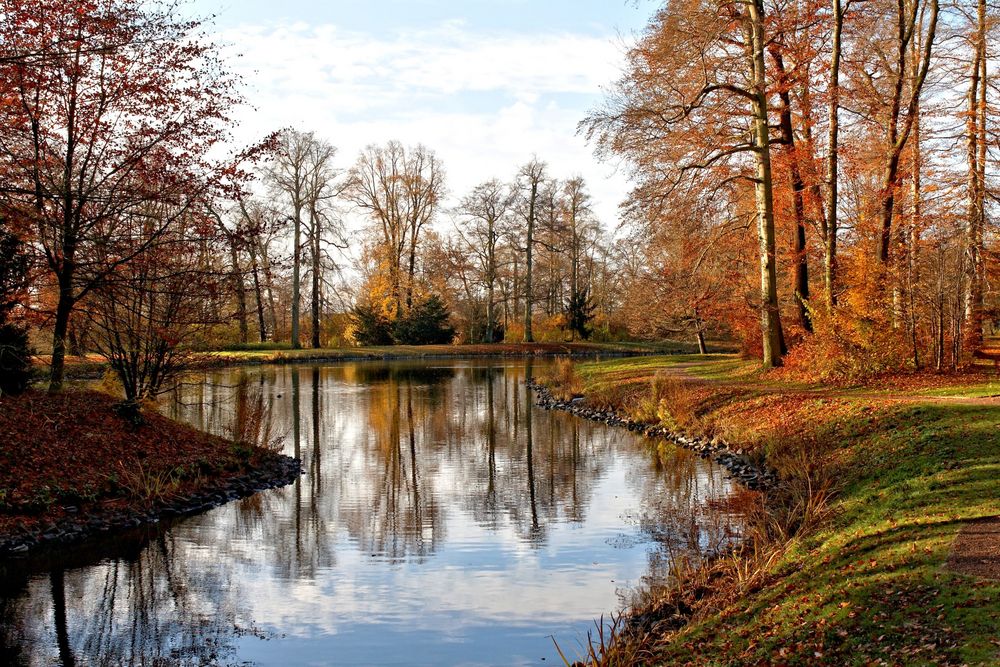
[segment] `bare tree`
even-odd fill
[[[308,211],[313,167],[314,147],[317,140],[312,132],[302,132],[291,130],[281,133],[277,157],[267,171],[267,176],[275,189],[286,197],[286,204],[291,208],[291,214],[288,219],[293,225],[293,236],[291,326],[291,344],[294,349],[300,348],[300,278],[303,220],[303,214]]]
[[[545,181],[547,165],[536,157],[520,168],[516,181],[519,195],[518,210],[524,222],[524,242],[523,246],[525,257],[523,289],[524,301],[524,342],[533,342],[532,322],[533,318],[533,255],[535,243],[535,230],[539,208],[539,199],[541,187]]]
[[[93,340],[98,351],[106,358],[122,384],[129,416],[137,417],[140,402],[168,389],[168,382],[183,369],[184,345],[206,326],[220,320],[216,303],[220,275],[211,269],[212,258],[216,251],[214,238],[202,236],[203,230],[212,228],[191,211],[181,216],[164,205],[149,206],[140,214],[126,216],[118,220],[117,226],[130,237],[136,246],[150,248],[121,266],[89,294],[85,308],[96,332]],[[158,237],[155,245],[148,242],[151,235]]]
[[[510,222],[509,217],[514,204],[514,194],[510,187],[496,179],[492,179],[477,186],[461,202],[459,212],[465,219],[464,225],[458,229],[468,250],[477,260],[482,282],[486,289],[486,325],[485,342],[490,343],[496,342],[495,337],[497,326],[495,293],[498,277],[498,246]]]
[[[344,190],[345,197],[357,207],[368,214],[380,233],[380,245],[388,263],[387,269],[392,299],[397,317],[412,306],[417,255],[422,232],[431,222],[437,212],[445,192],[444,171],[434,152],[421,145],[408,148],[395,140],[383,146],[370,145],[364,149],[348,175]]]

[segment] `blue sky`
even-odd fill
[[[193,0],[194,12],[216,15],[214,25],[232,67],[243,76],[253,108],[241,111],[239,139],[245,142],[286,125],[316,132],[338,146],[340,166],[348,168],[363,145],[397,139],[409,144],[421,142],[436,151],[444,162],[453,202],[478,183],[493,177],[509,178],[534,154],[549,163],[554,177],[585,176],[591,188],[598,213],[610,227],[616,224],[617,206],[629,187],[615,165],[598,164],[575,126],[601,98],[601,87],[610,85],[620,71],[623,50],[656,7],[650,0],[463,0],[383,0],[324,2],[316,0]]]

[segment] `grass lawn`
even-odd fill
[[[591,342],[555,343],[550,342],[461,345],[388,346],[291,349],[287,344],[251,344],[225,349],[193,352],[189,361],[192,366],[213,367],[244,364],[293,363],[316,361],[342,361],[399,359],[439,357],[514,357],[571,355],[576,356],[627,355],[684,355],[696,348],[693,344],[673,341],[651,342],[595,343]],[[98,378],[108,367],[100,355],[91,354],[85,357],[67,356],[66,361],[66,373],[69,378]],[[34,358],[39,378],[46,376],[51,355],[40,354]]]
[[[1000,665],[1000,582],[957,573],[948,565],[957,534],[973,520],[1000,514],[1000,403],[981,399],[999,392],[989,372],[948,379],[907,377],[877,383],[874,387],[841,390],[782,381],[780,374],[763,375],[735,357],[710,358],[649,358],[578,364],[577,383],[590,398],[653,421],[661,419],[747,447],[776,467],[789,487],[809,483],[828,491],[819,522],[766,546],[752,566],[717,568],[709,588],[716,589],[697,601],[688,626],[650,638],[643,650],[663,664],[714,665],[772,664],[795,665]],[[805,495],[776,494],[785,502]],[[664,591],[661,601],[678,594]],[[913,399],[900,400],[902,390]]]
[[[286,346],[273,347],[251,345],[244,348],[215,351],[203,353],[208,358],[262,362],[282,362],[314,359],[415,358],[431,356],[515,356],[548,355],[652,354],[668,354],[691,351],[692,345],[674,342],[654,343],[607,343],[573,342],[562,343],[540,342],[536,343],[508,343],[461,345],[404,345],[328,348],[314,349],[310,348],[292,349]]]

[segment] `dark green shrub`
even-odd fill
[[[450,344],[454,339],[456,331],[449,323],[450,315],[442,299],[435,294],[427,299],[414,305],[408,315],[395,321],[392,326],[392,336],[397,344],[411,345]]]
[[[367,305],[359,304],[352,309],[350,316],[353,332],[353,336],[356,343],[363,346],[372,346],[389,345],[393,344],[392,328],[388,320],[373,308]]]
[[[27,286],[27,276],[28,262],[23,243],[18,237],[4,229],[5,221],[0,218],[0,323],[6,322],[9,316],[21,303],[24,291]]]
[[[594,312],[596,307],[591,301],[589,295],[589,290],[585,288],[581,291],[575,293],[571,295],[567,308],[568,316],[567,328],[571,331],[579,335],[581,339],[587,340],[590,336],[592,331],[590,324],[594,317]]]
[[[14,235],[4,229],[5,221],[0,220],[0,394],[15,394],[24,391],[30,382],[32,353],[29,347],[27,328],[8,320],[17,309],[27,284],[27,259],[24,249],[24,244]]]
[[[0,324],[0,394],[17,394],[23,392],[31,381],[31,351],[29,347],[27,329],[14,324]]]

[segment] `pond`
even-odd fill
[[[192,378],[165,411],[208,431],[223,432],[242,402],[255,399],[271,405],[272,427],[286,453],[302,458],[306,472],[297,482],[171,524],[145,529],[33,563],[29,571],[9,573],[0,587],[0,663],[35,665],[200,665],[204,664],[303,665],[562,665],[552,638],[572,659],[598,618],[621,607],[639,584],[664,575],[672,558],[715,550],[735,536],[739,519],[723,510],[732,486],[720,468],[685,451],[654,443],[626,431],[537,408],[523,382],[548,361],[437,360],[431,361],[367,362],[230,369]]]

